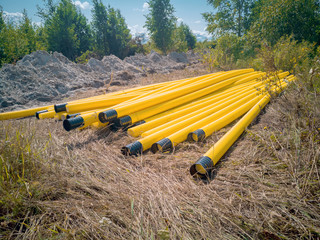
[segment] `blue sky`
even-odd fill
[[[206,0],[170,0],[175,9],[175,15],[178,19],[178,21],[182,21],[190,26],[194,33],[204,36],[209,36],[205,31],[206,24],[202,17],[201,13],[212,11],[212,6],[208,5]],[[146,31],[143,27],[145,20],[145,16],[148,12],[148,5],[146,0],[101,0],[107,7],[108,3],[112,7],[119,9],[126,20],[128,26],[133,34]],[[35,5],[43,6],[43,0],[0,0],[0,4],[3,8],[3,11],[8,15],[13,17],[18,16],[22,11],[25,8],[28,14],[32,19],[33,22],[38,23],[42,20],[36,16],[37,9]],[[86,17],[91,21],[91,14],[92,0],[73,0],[76,6],[78,6]]]

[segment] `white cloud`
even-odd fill
[[[201,20],[198,20],[193,23],[197,24],[200,24],[201,22]]]
[[[3,11],[3,15],[5,20],[6,21],[10,23],[15,24],[19,23],[20,20],[21,22],[23,15],[23,14],[19,12],[12,13],[5,11]]]
[[[149,7],[149,4],[146,2],[143,4],[142,11],[148,11]]]
[[[19,18],[23,17],[23,14],[19,12],[11,13],[4,11],[3,12],[4,16],[7,17],[12,18],[10,17],[15,18]]]
[[[177,21],[178,23],[182,23],[183,21],[183,19],[182,18],[178,18]]]
[[[149,9],[149,4],[146,2],[145,2],[140,10],[140,8],[135,8],[134,11],[145,12],[147,12]]]
[[[90,3],[86,1],[82,3],[82,2],[77,0],[77,1],[74,2],[74,5],[79,7],[83,10],[86,10],[91,8]]]
[[[205,31],[192,30],[192,31],[195,35],[198,41],[203,41],[207,39],[208,40],[210,40],[212,37],[212,35]]]
[[[133,26],[128,26],[129,29],[132,35],[135,36],[143,33],[147,35],[148,31],[147,33],[147,29],[139,25],[135,25]]]

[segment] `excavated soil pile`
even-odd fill
[[[110,85],[125,85],[134,79],[138,79],[152,73],[168,73],[178,69],[183,69],[188,65],[197,63],[199,59],[197,55],[191,52],[185,53],[180,53],[172,52],[167,56],[163,56],[153,51],[147,55],[138,54],[122,60],[113,55],[105,56],[101,61],[96,59],[90,59],[86,65],[73,63],[61,54],[56,52],[50,54],[44,51],[37,51],[26,56],[15,64],[6,64],[0,70],[0,112],[29,107],[35,105],[46,105],[46,102],[58,101],[79,91],[85,91],[89,89],[102,87],[109,83],[113,74],[113,79]]]

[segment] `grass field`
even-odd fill
[[[189,167],[200,157],[228,130],[230,126],[216,133],[201,143],[182,143],[172,153],[156,154],[149,153],[135,158],[123,156],[120,151],[121,147],[135,140],[122,132],[113,133],[106,129],[65,132],[62,127],[62,123],[51,120],[37,120],[33,118],[1,122],[0,129],[0,239],[215,239],[320,239],[320,98],[317,92],[308,90],[302,80],[298,76],[298,81],[279,97],[272,100],[263,112],[225,155],[214,171],[214,178],[210,181],[194,180],[189,173]],[[206,73],[205,68],[191,68],[166,75],[151,75],[135,84],[145,84],[198,75]],[[75,96],[80,98],[94,93]]]

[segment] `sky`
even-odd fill
[[[205,32],[206,24],[201,14],[213,10],[212,6],[208,5],[206,0],[170,0],[175,9],[175,15],[178,19],[178,22],[183,22],[190,26],[193,32],[200,38],[211,37]],[[109,5],[120,10],[125,19],[128,26],[132,34],[147,32],[143,27],[145,23],[145,16],[148,12],[148,7],[147,0],[101,0],[105,6]],[[15,17],[19,17],[24,8],[26,9],[29,17],[31,18],[33,22],[39,24],[42,20],[36,15],[37,11],[37,5],[42,6],[44,5],[42,0],[0,0],[0,4],[3,8],[4,13],[8,16]],[[91,18],[92,0],[73,0],[74,3],[88,19],[90,22]]]

